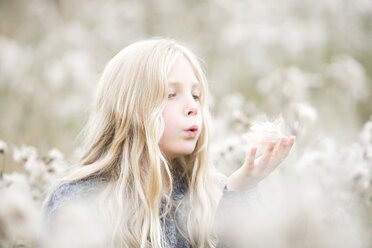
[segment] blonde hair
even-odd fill
[[[113,247],[165,247],[166,243],[161,225],[159,208],[161,203],[164,178],[169,180],[171,192],[165,196],[167,213],[171,207],[170,194],[173,189],[173,170],[158,146],[164,130],[162,114],[167,98],[167,77],[174,63],[180,56],[184,56],[190,63],[201,86],[201,110],[203,118],[202,131],[193,152],[176,160],[178,174],[186,179],[189,193],[182,200],[188,208],[187,225],[187,234],[183,234],[193,247],[215,247],[217,242],[213,228],[214,216],[221,193],[217,182],[208,163],[209,115],[207,103],[207,83],[203,72],[195,55],[188,49],[173,40],[165,39],[148,39],[131,44],[118,53],[106,66],[99,82],[94,110],[83,132],[85,137],[83,153],[79,162],[79,167],[68,175],[64,180],[83,180],[95,177],[104,177],[108,183],[101,197],[102,207],[113,228],[112,243]]]

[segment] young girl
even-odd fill
[[[58,212],[63,217],[64,209],[69,203],[82,199],[90,199],[89,203],[94,203],[110,227],[110,247],[222,247],[224,240],[218,240],[215,230],[215,218],[221,206],[228,203],[230,194],[249,199],[257,183],[275,169],[287,156],[294,142],[294,137],[281,139],[278,143],[274,142],[269,143],[261,157],[256,159],[256,148],[252,148],[242,166],[226,180],[220,177],[208,163],[209,133],[208,91],[205,76],[195,55],[188,49],[172,40],[164,39],[150,39],[131,44],[118,53],[107,65],[99,82],[94,111],[84,133],[86,138],[83,152],[78,165],[54,190],[45,204],[44,215],[47,225],[51,226]]]

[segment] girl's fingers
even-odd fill
[[[282,158],[284,155],[286,150],[287,144],[288,141],[286,137],[282,137],[284,138],[281,138],[280,142],[276,149],[274,151],[272,156],[272,160],[269,162],[271,163],[268,167],[268,169],[273,170],[276,166],[276,165],[280,163]]]
[[[245,166],[248,170],[252,170],[254,167],[254,163],[257,149],[256,147],[252,147],[250,150],[249,154],[245,162]]]
[[[281,160],[282,161],[287,157],[291,149],[292,148],[295,141],[295,137],[293,136],[289,138],[288,143],[285,150],[282,155]]]
[[[286,136],[285,138],[284,136],[283,138],[281,138],[280,142],[276,149],[274,150],[273,155],[275,157],[281,157],[281,155],[283,152],[286,146],[287,140]]]
[[[271,141],[267,146],[266,151],[265,149],[264,153],[260,159],[258,167],[263,167],[264,168],[259,168],[263,170],[267,166],[270,160],[276,143]],[[264,166],[265,164],[266,166]]]
[[[275,169],[288,155],[290,150],[294,143],[295,139],[295,137],[293,136],[291,137],[283,137],[281,140],[280,144],[276,150],[273,156],[272,165],[271,163],[270,170],[271,170]]]

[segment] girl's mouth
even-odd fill
[[[192,126],[186,130],[185,130],[188,135],[188,136],[195,137],[197,135],[198,131],[198,127],[195,125]]]
[[[189,134],[187,135],[193,136],[193,137],[197,135],[197,131],[186,130],[188,131],[185,131]]]

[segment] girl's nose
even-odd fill
[[[197,115],[198,109],[195,107],[190,107],[189,109],[188,107],[187,114],[188,116],[193,115]]]
[[[198,111],[198,106],[194,99],[192,97],[192,101],[188,101],[187,105],[186,106],[185,111],[187,116],[193,115],[197,115]]]

